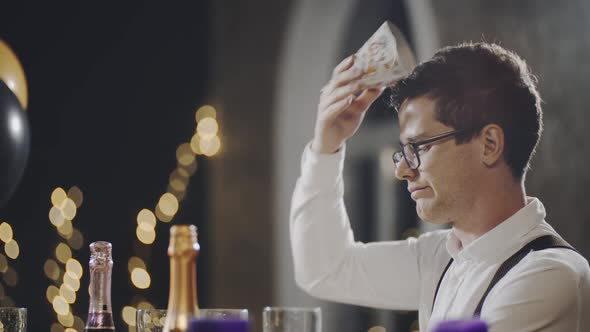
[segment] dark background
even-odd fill
[[[123,330],[123,322],[120,316],[122,307],[130,304],[136,295],[151,301],[157,308],[167,306],[168,270],[166,252],[169,225],[158,223],[156,241],[151,247],[151,259],[147,261],[153,284],[148,291],[140,291],[132,286],[126,266],[128,258],[133,254],[137,213],[143,208],[154,209],[160,195],[165,192],[170,172],[176,167],[175,151],[179,144],[189,141],[195,130],[194,110],[208,102],[209,26],[208,1],[173,3],[150,1],[123,1],[111,6],[102,3],[62,2],[34,3],[4,2],[1,10],[0,35],[14,50],[25,69],[30,97],[27,113],[32,130],[32,144],[29,163],[20,186],[8,204],[0,210],[0,219],[9,221],[22,251],[16,262],[11,262],[18,272],[19,282],[15,288],[6,287],[6,293],[20,306],[29,307],[29,331],[47,331],[56,318],[50,303],[45,298],[45,290],[52,282],[43,275],[43,264],[61,239],[48,219],[51,192],[58,186],[67,189],[76,184],[84,193],[84,201],[73,223],[84,234],[84,246],[73,254],[87,269],[89,243],[104,239],[113,243],[114,268],[112,297],[117,328]],[[193,223],[204,232],[206,212],[207,161],[199,156],[197,171],[191,180],[185,199],[173,223]],[[72,313],[86,320],[88,274],[86,269]],[[206,287],[200,287],[200,305],[206,305]],[[206,277],[199,273],[200,284],[206,284]],[[206,237],[200,237],[201,245],[206,248]],[[200,266],[206,263],[206,255],[202,255]]]

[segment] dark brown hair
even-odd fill
[[[467,129],[494,123],[503,128],[505,139],[505,147],[503,156],[515,179],[522,179],[529,167],[542,131],[542,116],[541,101],[536,86],[537,80],[531,73],[524,60],[514,53],[498,45],[480,42],[482,43],[468,43],[441,49],[429,60],[420,64],[408,76],[397,83],[392,89],[392,106],[398,111],[405,100],[420,97],[431,98],[435,103],[435,117],[439,122],[456,129]],[[457,144],[468,142],[479,133],[474,132],[457,137]]]

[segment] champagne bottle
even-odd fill
[[[170,258],[170,281],[169,298],[166,319],[163,332],[184,332],[188,331],[190,319],[196,315],[198,311],[196,280],[196,260],[200,249],[197,239],[197,228],[192,225],[177,225],[170,228],[170,240],[168,250],[168,254]]]
[[[89,263],[90,286],[89,287],[90,296],[88,318],[86,323],[85,332],[102,331],[115,331],[111,302],[111,279],[113,263],[112,256],[112,243],[101,241],[90,243],[90,249],[91,253]]]

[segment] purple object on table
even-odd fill
[[[486,323],[480,320],[474,320],[453,320],[440,322],[436,327],[434,332],[488,332],[488,327]]]
[[[189,324],[188,332],[249,332],[249,324],[248,320],[234,319],[193,319]]]

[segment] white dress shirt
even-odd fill
[[[431,331],[440,320],[470,318],[498,267],[509,257],[533,239],[548,234],[559,236],[545,220],[545,210],[539,199],[528,197],[526,206],[496,227],[464,248],[451,229],[425,233],[418,238],[396,241],[367,243],[355,242],[343,199],[344,186],[342,175],[345,149],[330,155],[313,152],[308,145],[303,153],[301,175],[297,182],[292,199],[290,228],[296,283],[311,295],[328,300],[385,309],[402,310],[418,310],[421,331]],[[570,249],[547,249],[530,253],[504,276],[489,294],[482,308],[481,318],[489,324],[491,332],[525,332],[532,331],[555,332],[590,332],[590,268],[586,259]],[[432,307],[435,290],[444,269],[451,257],[455,260],[443,278],[433,311]]]

